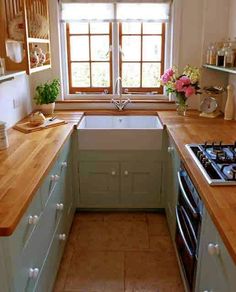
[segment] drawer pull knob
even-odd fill
[[[220,248],[218,244],[209,243],[208,246],[208,253],[213,256],[215,255],[219,255],[220,251]]]
[[[111,174],[113,176],[117,175],[116,174],[116,171],[112,171]]]
[[[172,153],[174,151],[174,147],[170,146],[169,145],[168,150],[167,148],[168,153]]]
[[[60,178],[60,176],[58,175],[51,175],[51,181],[54,182],[58,182]]]
[[[67,162],[62,162],[61,165],[64,169],[65,168],[67,167]]]
[[[39,269],[37,268],[30,268],[29,271],[29,278],[34,279],[36,279],[37,278],[39,273]]]
[[[129,174],[128,170],[125,170],[124,173],[125,176],[128,176]]]
[[[33,216],[29,216],[28,223],[31,225],[36,225],[37,224],[39,220],[39,216],[35,215]]]
[[[60,203],[56,204],[56,209],[60,211],[62,211],[64,208],[64,204]]]
[[[66,239],[66,234],[59,234],[59,240],[61,241],[65,241]]]

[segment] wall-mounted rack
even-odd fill
[[[205,68],[214,70],[223,72],[232,74],[236,74],[236,67],[227,68],[225,67],[221,67],[213,65],[204,64],[203,67]]]

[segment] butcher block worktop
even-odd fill
[[[59,152],[66,140],[72,132],[74,127],[79,121],[83,115],[83,112],[73,111],[60,111],[55,114],[60,118],[64,119],[69,123],[56,127],[29,134],[25,134],[12,129],[9,132],[10,147],[6,150],[0,152],[0,236],[7,236],[11,235],[31,201],[35,193],[55,161]],[[236,139],[236,121],[225,121],[221,118],[214,119],[200,118],[197,112],[189,112],[187,117],[178,116],[175,111],[159,111],[158,114],[163,124],[166,128],[176,145],[183,162],[202,198],[230,254],[236,264],[236,186],[210,186],[206,181],[185,147],[185,144],[192,143],[202,143],[206,141],[212,142],[221,140],[225,143],[233,143]],[[131,114],[128,110],[120,114]],[[89,114],[99,114],[95,110]],[[109,114],[108,110],[102,114]],[[144,114],[149,114],[146,110]]]
[[[218,141],[222,141],[225,143],[234,143],[236,140],[236,121],[226,121],[221,118],[214,119],[200,118],[197,112],[189,112],[187,117],[178,116],[175,111],[165,111],[157,113],[159,116],[162,122],[166,127],[168,132],[174,141],[181,158],[199,193],[226,246],[236,265],[236,186],[210,186],[205,179],[197,166],[191,157],[184,144],[209,142]]]
[[[34,195],[50,168],[53,164],[57,157],[57,155],[67,139],[72,132],[75,124],[81,119],[83,113],[79,112],[62,112],[55,114],[60,118],[64,119],[68,122],[67,124],[44,130],[28,134],[25,134],[13,129],[9,129],[9,141],[10,147],[6,150],[0,151],[0,236],[7,236],[11,235],[31,201]]]

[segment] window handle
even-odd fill
[[[121,46],[119,46],[119,53],[124,57],[125,56]]]
[[[105,56],[108,57],[109,57],[109,56],[113,49],[113,46],[111,45],[110,44],[109,49],[106,54]]]

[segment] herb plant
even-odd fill
[[[55,102],[55,100],[56,100],[60,90],[60,83],[59,79],[55,79],[51,82],[47,82],[36,87],[36,94],[34,99],[35,99],[37,105],[48,104]]]

